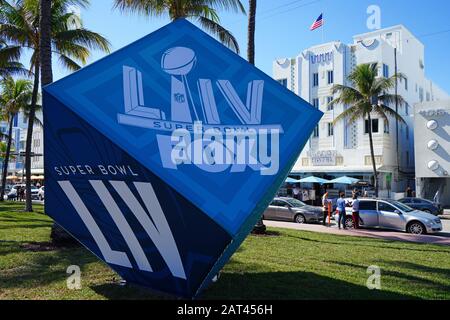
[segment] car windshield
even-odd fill
[[[296,207],[301,207],[306,205],[306,204],[296,199],[295,199],[291,198],[293,199],[288,199],[286,200],[291,206]]]
[[[391,200],[387,200],[385,201],[395,206],[405,212],[410,212],[416,210],[398,201]]]

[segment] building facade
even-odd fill
[[[450,100],[420,103],[415,105],[414,115],[415,147],[415,154],[416,188],[418,196],[441,203],[444,207],[450,207]]]
[[[8,175],[22,177],[24,173],[24,164],[25,160],[24,155],[26,144],[26,139],[28,124],[28,118],[21,112],[16,115],[13,121],[13,135],[12,133],[13,142],[12,147],[13,151],[13,155],[10,159],[8,167]],[[33,131],[32,151],[36,156],[32,156],[31,169],[31,175],[44,175],[43,154],[43,129],[42,124],[35,124]],[[0,130],[3,134],[7,134],[9,124],[2,120],[0,123]],[[38,112],[36,115],[38,119],[42,119],[42,112]],[[0,168],[2,168],[3,163],[1,163]],[[6,141],[6,137],[2,138]]]
[[[367,63],[378,63],[378,77],[389,77],[395,74],[395,70],[405,76],[397,85],[398,92],[406,102],[397,106],[398,112],[406,122],[398,122],[393,119],[386,121],[377,114],[372,114],[372,128],[374,140],[375,157],[381,196],[400,197],[407,187],[414,187],[414,150],[413,107],[417,102],[442,100],[448,98],[447,94],[425,77],[425,56],[423,44],[401,25],[388,28],[354,36],[352,44],[348,45],[339,41],[330,42],[308,48],[295,57],[275,60],[273,64],[273,77],[288,88],[322,111],[324,115],[301,154],[293,169],[293,174],[304,176],[312,174],[331,179],[345,175],[373,183],[373,178],[368,134],[368,120],[359,119],[350,125],[346,119],[333,125],[334,119],[349,106],[343,105],[330,106],[329,102],[335,98],[331,93],[331,89],[334,84],[351,85],[347,78],[357,65]],[[395,110],[395,105],[389,106]]]

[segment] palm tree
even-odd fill
[[[16,46],[9,46],[0,40],[0,78],[3,78],[14,75],[27,75],[27,71],[24,67],[18,60],[20,56],[20,47]]]
[[[25,165],[26,175],[26,204],[25,211],[32,212],[31,191],[31,142],[38,95],[41,63],[40,54],[40,0],[16,0],[11,4],[5,0],[0,0],[0,38],[5,39],[8,43],[31,51],[30,72],[34,74],[33,92],[29,116],[27,133]],[[70,22],[78,18],[67,10],[69,5],[76,4],[82,6],[88,5],[89,0],[53,0],[51,6],[50,27],[51,47],[52,53],[58,56],[61,64],[70,70],[77,70],[81,67],[78,62],[85,64],[90,55],[90,49],[98,49],[109,53],[110,43],[100,35],[82,27],[73,26]],[[46,60],[46,68],[49,62]]]
[[[256,12],[257,0],[249,0],[248,26],[248,37],[247,50],[248,62],[252,64],[253,66],[255,63],[255,36],[256,16]]]
[[[11,77],[7,77],[0,82],[0,86],[2,90],[2,93],[0,97],[0,101],[2,108],[1,112],[2,120],[8,122],[8,130],[6,148],[3,162],[2,181],[0,192],[0,201],[4,201],[4,196],[8,166],[10,157],[12,142],[12,134],[14,118],[15,118],[19,111],[27,109],[31,102],[33,87],[32,82],[29,80],[21,79],[15,80]]]
[[[377,171],[373,144],[372,127],[372,117],[376,115],[380,116],[388,124],[390,116],[404,123],[404,120],[396,111],[388,106],[396,101],[403,104],[404,100],[400,95],[390,94],[389,90],[393,89],[397,80],[403,76],[400,74],[396,74],[390,78],[378,77],[377,72],[378,68],[377,63],[373,64],[363,64],[359,65],[352,71],[348,77],[351,86],[337,84],[332,87],[331,93],[340,95],[329,103],[331,105],[340,103],[349,107],[345,110],[334,120],[334,124],[344,119],[348,119],[349,125],[360,118],[367,120],[368,124],[367,128],[368,132],[372,165],[373,169],[375,195],[378,196],[378,190]]]
[[[239,48],[238,43],[232,33],[220,25],[220,19],[217,12],[219,10],[231,10],[235,12],[245,13],[245,10],[240,0],[114,0],[114,7],[126,12],[138,12],[150,16],[154,16],[158,17],[168,15],[171,21],[180,18],[184,18],[196,20],[205,30],[218,37],[221,42],[239,54]]]
[[[248,31],[247,52],[248,62],[253,65],[255,64],[255,34],[256,18],[256,14],[257,0],[249,0],[248,23]],[[264,234],[266,231],[266,227],[261,217],[253,228],[252,233],[257,234]]]

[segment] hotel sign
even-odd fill
[[[127,281],[182,297],[195,297],[208,286],[250,232],[290,171],[322,113],[186,20],[179,19],[153,33],[75,73],[44,88],[46,213]]]
[[[419,115],[420,114],[425,117],[444,116],[448,115],[449,113],[449,111],[445,109],[429,109],[427,110],[423,110],[419,111]]]
[[[308,151],[308,155],[311,159],[313,166],[335,166],[336,164],[337,151],[335,150],[326,150],[324,151]]]

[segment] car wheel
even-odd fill
[[[407,232],[409,233],[418,235],[422,234],[426,234],[426,229],[424,225],[421,222],[415,221],[408,224],[407,228]]]
[[[307,223],[306,222],[306,218],[301,214],[297,214],[295,217],[295,222],[301,224]]]
[[[345,223],[344,221],[346,228],[350,229],[354,228],[353,221],[352,217],[346,217],[345,219]]]

